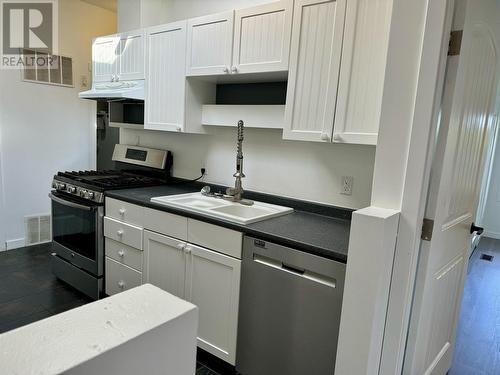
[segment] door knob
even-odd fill
[[[475,223],[472,223],[471,225],[470,232],[472,235],[475,231],[477,235],[481,235],[484,231],[484,228],[482,227],[476,226]]]

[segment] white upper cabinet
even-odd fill
[[[119,37],[115,35],[111,36],[99,37],[94,40],[92,47],[93,75],[93,82],[111,82],[114,78],[116,73],[119,53]]]
[[[293,0],[283,0],[267,4],[235,11],[235,19],[232,70],[233,73],[244,73],[286,71],[288,70],[291,31],[292,24]]]
[[[333,141],[338,143],[377,144],[387,53],[389,32],[392,4],[391,0],[359,0],[348,2],[347,6],[346,21],[339,86],[334,129]]]
[[[295,5],[290,57],[290,62],[285,117],[285,125],[283,135],[285,139],[331,142],[333,131],[342,46],[346,0],[296,0]]]
[[[288,67],[293,7],[293,0],[283,0],[244,9],[196,18],[188,21],[188,45],[186,74],[190,76],[236,74],[241,73],[257,73],[287,71]]]
[[[186,74],[195,76],[198,75],[216,75],[230,73],[232,53],[233,27],[234,11],[221,13],[188,20],[187,57]]]
[[[145,55],[144,30],[138,30],[120,34],[95,38],[92,46],[93,78],[94,82],[105,82],[135,80],[143,80],[145,77]]]
[[[144,128],[153,130],[184,131],[185,120],[186,80],[185,76],[186,56],[186,21],[181,21],[147,29],[146,37],[147,41],[146,56],[147,66],[146,71],[147,77],[145,87],[145,119]]]
[[[144,30],[140,30],[126,33],[119,34],[119,57],[117,67],[117,79],[122,81],[127,80],[141,80],[145,78],[145,49]]]

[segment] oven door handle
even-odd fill
[[[83,205],[70,201],[60,198],[51,193],[49,193],[49,198],[54,201],[63,205],[75,208],[83,210],[90,211],[94,208],[87,206]]]

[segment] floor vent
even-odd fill
[[[480,259],[483,260],[487,261],[492,262],[493,258],[493,256],[492,255],[482,254],[481,253]]]
[[[51,241],[51,222],[50,215],[35,215],[31,216],[25,216],[25,234],[26,246],[47,242]]]

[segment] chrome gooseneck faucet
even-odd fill
[[[243,171],[243,155],[242,146],[244,138],[244,122],[241,120],[239,120],[237,130],[237,144],[236,167],[236,171],[233,176],[235,179],[235,186],[233,187],[227,188],[226,193],[227,199],[243,204],[248,205],[252,205],[253,201],[241,198],[244,191],[242,187],[242,178],[246,177]]]
[[[202,195],[226,200],[238,203],[249,206],[254,204],[254,202],[247,199],[243,199],[242,196],[244,191],[242,187],[242,180],[245,176],[243,172],[243,156],[242,145],[244,138],[244,122],[241,120],[238,121],[237,140],[236,172],[232,175],[235,177],[235,186],[227,188],[225,194],[217,193],[212,193],[210,190],[210,186],[205,186],[201,191]]]

